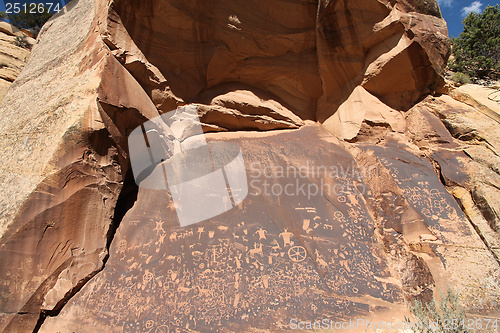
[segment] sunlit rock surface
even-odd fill
[[[0,101],[3,99],[12,83],[20,73],[27,61],[30,55],[30,50],[35,42],[35,40],[23,32],[6,22],[0,22]]]
[[[45,25],[28,63],[1,104],[0,178],[3,186],[0,221],[0,330],[7,332],[130,332],[221,331],[290,330],[290,320],[344,320],[360,318],[398,322],[409,314],[404,301],[433,299],[437,288],[452,285],[469,313],[491,314],[499,309],[499,229],[498,109],[480,96],[465,99],[463,90],[439,96],[444,81],[441,76],[450,51],[446,27],[435,1],[220,1],[214,2],[163,0],[139,2],[131,1],[75,0]],[[217,217],[181,228],[174,203],[168,191],[137,188],[132,172],[128,142],[130,133],[143,123],[184,105],[196,108],[208,141],[238,143],[245,163],[249,193],[242,203]],[[160,171],[164,162],[151,166]]]

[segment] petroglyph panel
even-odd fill
[[[243,203],[222,215],[184,228],[180,228],[170,196],[164,191],[141,189],[135,206],[127,213],[114,238],[107,267],[85,286],[68,304],[58,316],[58,323],[65,322],[65,329],[79,328],[78,332],[94,331],[96,327],[119,328],[125,332],[224,331],[242,332],[251,329],[287,329],[291,318],[307,320],[318,318],[344,319],[370,316],[375,308],[367,300],[378,300],[379,310],[403,306],[400,287],[391,282],[385,260],[374,240],[373,223],[367,211],[362,193],[363,185],[351,156],[335,141],[316,127],[307,127],[298,131],[288,132],[262,138],[253,136],[233,139],[241,148],[247,169],[250,193]],[[267,195],[263,189],[264,181],[283,187],[289,184],[296,186],[316,184],[320,189],[338,184],[335,191],[326,190],[315,193],[293,192]],[[303,174],[280,174],[278,167],[299,169],[305,162],[334,167],[328,173],[302,168]],[[58,327],[48,318],[41,331],[48,332]],[[314,140],[315,150],[307,149]]]
[[[386,168],[406,201],[414,210],[409,219],[417,221],[421,218],[425,225],[419,228],[413,227],[418,237],[413,239],[409,245],[411,249],[417,252],[426,252],[424,257],[432,272],[438,287],[447,288],[447,284],[452,285],[458,291],[463,302],[473,308],[482,308],[495,307],[500,296],[500,289],[497,282],[500,276],[500,270],[497,261],[490,250],[481,239],[458,206],[455,200],[442,184],[438,175],[428,160],[423,157],[418,157],[405,146],[397,143],[389,142],[386,146],[358,145],[369,154],[373,152],[382,166]],[[459,173],[461,160],[463,153],[459,152],[444,151],[438,154],[434,154],[446,175],[447,181],[459,183],[467,180],[467,176]],[[478,294],[482,295],[481,299],[476,298]],[[397,231],[406,235],[406,231]]]
[[[470,228],[467,223],[456,223],[452,226],[443,221],[453,221],[466,219],[454,199],[439,180],[432,166],[428,160],[422,159],[406,150],[402,147],[394,144],[389,144],[388,147],[372,146],[363,146],[365,149],[374,151],[382,165],[389,170],[389,172],[395,182],[402,191],[406,200],[424,219],[427,226],[437,233],[441,234],[448,231],[452,228],[454,233],[458,232],[457,236],[470,236],[474,233]],[[443,241],[447,241],[444,237]]]

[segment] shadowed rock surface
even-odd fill
[[[44,26],[30,60],[1,104],[0,178],[5,187],[0,202],[0,330],[7,332],[136,332],[215,331],[290,330],[290,319],[309,320],[320,318],[343,320],[362,318],[397,322],[408,314],[404,300],[431,300],[437,287],[454,286],[469,313],[491,314],[499,310],[500,288],[499,188],[498,105],[466,97],[459,90],[440,95],[449,48],[446,26],[435,1],[372,0],[330,1],[178,1],[74,0]],[[245,162],[250,194],[242,203],[225,213],[194,225],[180,227],[170,192],[140,188],[133,181],[127,137],[132,131],[146,121],[184,105],[195,106],[209,142],[232,142],[239,145]]]

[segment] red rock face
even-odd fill
[[[488,276],[498,276],[498,205],[494,199],[498,178],[493,157],[481,149],[496,151],[495,134],[484,135],[494,149],[474,140],[474,148],[463,148],[469,128],[465,121],[449,116],[457,109],[467,118],[474,112],[448,97],[416,103],[439,86],[450,49],[445,25],[435,1],[216,1],[178,0],[132,1],[82,0],[68,4],[66,11],[44,28],[29,62],[1,105],[5,120],[0,125],[1,180],[5,183],[5,195],[0,199],[2,236],[0,243],[0,329],[7,332],[112,331],[136,332],[290,330],[292,320],[379,318],[398,322],[407,313],[404,300],[431,300],[434,288],[449,283],[461,288],[463,301],[471,309],[492,310],[500,294],[500,285]],[[184,105],[196,107],[208,141],[236,142],[243,154],[250,192],[245,201],[220,216],[181,228],[170,191],[138,188],[133,179],[128,142],[131,132],[143,123]],[[279,173],[307,167],[307,175]],[[160,161],[151,167],[159,170],[167,162]],[[474,124],[486,128],[484,118]],[[450,193],[460,200],[460,208]]]
[[[201,3],[194,1],[160,1],[140,6],[131,1],[118,1],[112,6],[132,40],[147,60],[164,75],[166,89],[152,87],[152,82],[145,83],[154,103],[163,106],[160,110],[170,111],[176,102],[192,103],[207,102],[200,94],[215,96],[238,87],[249,91],[266,90],[269,99],[275,100],[303,119],[324,121],[332,115],[356,86],[362,85],[371,93],[393,108],[406,110],[423,95],[430,92],[438,84],[449,53],[449,44],[446,27],[437,7],[419,12],[405,4],[376,1],[320,1],[274,2],[271,7],[267,1],[241,1]],[[133,65],[132,60],[129,66],[133,74],[138,64]],[[111,35],[115,29],[122,29],[111,22]],[[125,65],[132,56],[124,55]]]
[[[239,144],[247,166],[250,194],[242,204],[222,215],[184,228],[179,227],[169,194],[164,191],[140,189],[136,204],[123,220],[113,242],[111,259],[102,273],[82,290],[67,306],[60,319],[68,330],[91,331],[96,323],[105,327],[122,327],[131,331],[144,331],[150,325],[160,330],[171,325],[169,318],[175,318],[179,327],[207,331],[217,330],[246,331],[251,327],[259,329],[286,327],[290,319],[317,315],[339,320],[347,314],[353,318],[370,315],[369,303],[361,301],[362,297],[369,296],[399,308],[402,304],[402,292],[397,284],[382,282],[389,277],[387,264],[373,241],[373,224],[362,195],[346,191],[339,196],[336,189],[347,188],[350,181],[359,182],[351,169],[355,162],[351,155],[336,142],[321,127],[307,126],[298,131],[268,135],[265,141],[250,134],[233,140],[231,134],[214,138]],[[312,140],[317,148],[308,154],[309,170],[304,170],[304,151]],[[348,176],[328,177],[340,165],[345,166]],[[101,315],[112,303],[118,316]],[[58,324],[48,320],[44,331],[58,330]],[[327,172],[315,170],[318,165],[329,165]],[[323,191],[325,181],[331,190]],[[323,193],[313,193],[321,188]]]

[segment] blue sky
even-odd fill
[[[477,13],[481,13],[487,5],[495,6],[499,1],[477,0],[438,0],[443,16],[447,22],[450,36],[457,37],[463,30],[462,20],[466,15],[472,11]]]
[[[478,13],[482,12],[487,5],[494,5],[498,4],[498,0],[494,1],[488,0],[437,0],[441,8],[443,15],[447,22],[450,36],[457,37],[463,29],[462,22],[463,18],[470,12],[473,11]],[[70,0],[43,0],[45,1],[37,0],[0,0],[0,11],[4,11],[6,2],[28,3],[33,2],[39,3],[58,2],[65,4]]]

